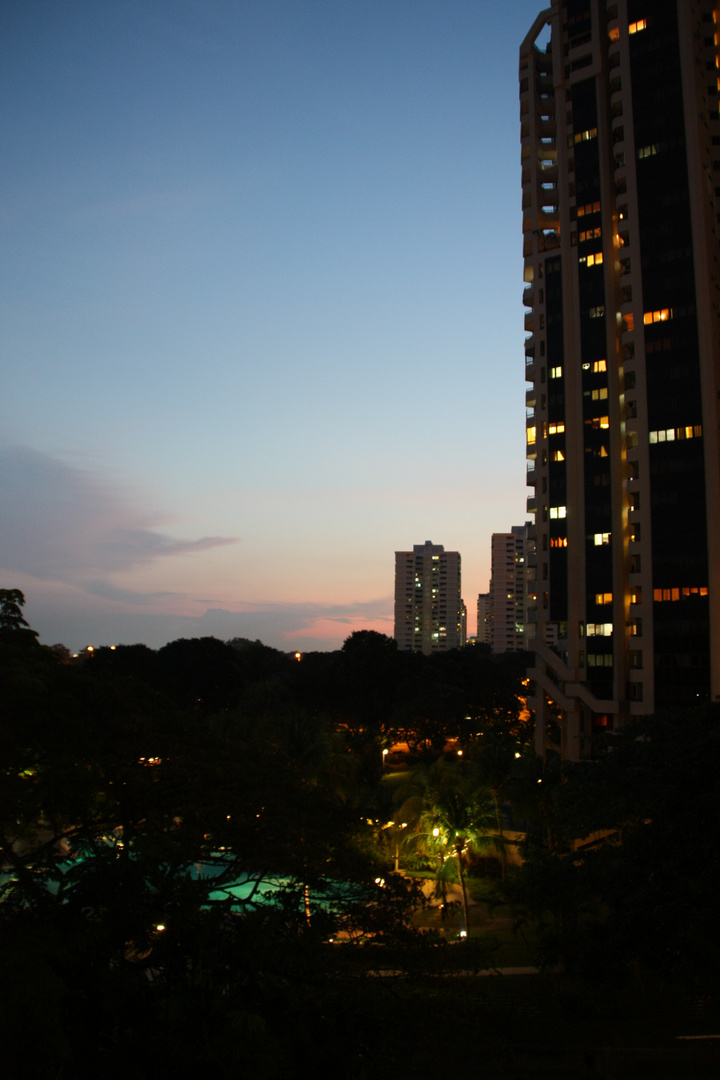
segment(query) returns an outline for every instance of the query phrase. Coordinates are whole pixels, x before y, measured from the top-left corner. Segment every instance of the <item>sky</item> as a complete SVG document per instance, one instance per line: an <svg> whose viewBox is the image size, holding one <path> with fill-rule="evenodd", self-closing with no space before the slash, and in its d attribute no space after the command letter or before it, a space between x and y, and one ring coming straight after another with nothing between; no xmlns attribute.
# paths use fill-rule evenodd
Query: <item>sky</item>
<svg viewBox="0 0 720 1080"><path fill-rule="evenodd" d="M334 650L358 628L393 634L394 553L430 539L462 554L463 593L474 632L477 594L489 585L491 535L525 521L524 392L520 154L517 77L518 47L543 5L537 0L5 0L0 7L0 411L0 587L23 590L27 620L44 643L70 647L141 642L156 648L181 636L249 637L283 650Z"/></svg>

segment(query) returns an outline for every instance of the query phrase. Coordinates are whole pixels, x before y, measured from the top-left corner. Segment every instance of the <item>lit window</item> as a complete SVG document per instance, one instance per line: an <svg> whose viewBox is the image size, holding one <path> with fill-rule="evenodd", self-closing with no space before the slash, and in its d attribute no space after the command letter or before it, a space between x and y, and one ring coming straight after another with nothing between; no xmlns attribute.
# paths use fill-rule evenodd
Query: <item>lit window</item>
<svg viewBox="0 0 720 1080"><path fill-rule="evenodd" d="M597 137L597 128L593 128L591 129L587 129L572 136L572 135L568 137L568 144L571 146L578 143L591 140Z"/></svg>
<svg viewBox="0 0 720 1080"><path fill-rule="evenodd" d="M638 149L637 153L638 159L643 159L648 157L658 155L658 144L651 144Z"/></svg>
<svg viewBox="0 0 720 1080"><path fill-rule="evenodd" d="M535 426L527 428L527 444L533 444L536 442L537 430Z"/></svg>
<svg viewBox="0 0 720 1080"><path fill-rule="evenodd" d="M562 450L556 450L552 452L552 460L561 462L565 460L565 456Z"/></svg>
<svg viewBox="0 0 720 1080"><path fill-rule="evenodd" d="M673 309L657 309L659 310L644 313L643 320L644 324L646 325L658 322L667 321L673 318Z"/></svg>
<svg viewBox="0 0 720 1080"><path fill-rule="evenodd" d="M550 548L567 548L567 537L556 537L550 539Z"/></svg>
<svg viewBox="0 0 720 1080"><path fill-rule="evenodd" d="M603 317L605 313L605 309L604 305L598 305L589 309L589 318L599 318Z"/></svg>
<svg viewBox="0 0 720 1080"><path fill-rule="evenodd" d="M599 624L587 623L586 632L587 637L600 636L611 636L613 632L613 623L603 623Z"/></svg>
<svg viewBox="0 0 720 1080"><path fill-rule="evenodd" d="M593 213L600 212L601 206L599 200L585 205L577 207L577 216L580 217Z"/></svg>
<svg viewBox="0 0 720 1080"><path fill-rule="evenodd" d="M592 391L592 400L602 400L607 399L608 395L608 389L604 387Z"/></svg>
<svg viewBox="0 0 720 1080"><path fill-rule="evenodd" d="M607 369L607 363L605 359L604 359L593 362L592 369L593 373L605 372Z"/></svg>
<svg viewBox="0 0 720 1080"><path fill-rule="evenodd" d="M582 265L590 266L602 264L603 260L603 255L601 251L597 253L591 254L579 258L579 263Z"/></svg>
<svg viewBox="0 0 720 1080"><path fill-rule="evenodd" d="M653 590L653 600L657 602L672 601L678 601L682 598L689 598L695 596L708 596L708 588L705 586L699 586L689 587L684 587L658 588Z"/></svg>
<svg viewBox="0 0 720 1080"><path fill-rule="evenodd" d="M564 422L553 422L549 424L548 433L551 435L564 433L565 429L565 425Z"/></svg>
<svg viewBox="0 0 720 1080"><path fill-rule="evenodd" d="M649 442L652 444L675 441L680 441L688 439L702 437L702 425L688 425L682 427L649 432Z"/></svg>
<svg viewBox="0 0 720 1080"><path fill-rule="evenodd" d="M598 533L594 534L594 546L600 546L605 545L610 543L611 532L605 532L603 533Z"/></svg>
<svg viewBox="0 0 720 1080"><path fill-rule="evenodd" d="M550 378L554 379L555 378L562 378L562 370L563 372L562 366L557 366L555 367L551 367L550 372Z"/></svg>
<svg viewBox="0 0 720 1080"><path fill-rule="evenodd" d="M643 30L647 28L647 19L643 19L635 21L629 24L628 31L629 34L634 34Z"/></svg>
<svg viewBox="0 0 720 1080"><path fill-rule="evenodd" d="M550 519L566 518L567 514L567 506L558 506L556 507L550 507Z"/></svg>
<svg viewBox="0 0 720 1080"><path fill-rule="evenodd" d="M615 41L619 40L620 32L618 27L612 27L608 33L609 38L611 41Z"/></svg>
<svg viewBox="0 0 720 1080"><path fill-rule="evenodd" d="M579 233L579 242L584 242L584 241L601 237L602 233L601 227L598 226L587 230L584 230Z"/></svg>
<svg viewBox="0 0 720 1080"><path fill-rule="evenodd" d="M606 593L599 593L595 594L595 601L596 605L603 605L612 603L612 595L611 591Z"/></svg>

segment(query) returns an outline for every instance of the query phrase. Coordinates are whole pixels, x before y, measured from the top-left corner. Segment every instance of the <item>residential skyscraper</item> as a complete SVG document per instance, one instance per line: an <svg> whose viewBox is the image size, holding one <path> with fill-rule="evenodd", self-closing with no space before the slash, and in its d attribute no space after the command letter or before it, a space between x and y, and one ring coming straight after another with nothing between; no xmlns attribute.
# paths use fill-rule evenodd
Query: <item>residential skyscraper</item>
<svg viewBox="0 0 720 1080"><path fill-rule="evenodd" d="M527 527L515 525L509 533L492 533L491 562L491 578L489 592L490 643L494 654L525 649L525 550Z"/></svg>
<svg viewBox="0 0 720 1080"><path fill-rule="evenodd" d="M492 641L491 630L490 597L490 592L478 595L477 606L477 630L476 639L478 643L491 645Z"/></svg>
<svg viewBox="0 0 720 1080"><path fill-rule="evenodd" d="M548 746L546 719L549 699L561 708L561 752L573 760L587 753L590 734L660 708L720 697L720 244L719 4L709 0L555 0L537 19L520 49L520 90L526 347L528 484L535 489L527 505L536 515L529 618L536 658L534 700L538 751Z"/></svg>
<svg viewBox="0 0 720 1080"><path fill-rule="evenodd" d="M462 647L465 643L466 612L461 596L461 558L459 552L446 552L443 546L427 541L421 545L415 545L412 551L395 552L395 636L400 650L411 650L427 654Z"/></svg>

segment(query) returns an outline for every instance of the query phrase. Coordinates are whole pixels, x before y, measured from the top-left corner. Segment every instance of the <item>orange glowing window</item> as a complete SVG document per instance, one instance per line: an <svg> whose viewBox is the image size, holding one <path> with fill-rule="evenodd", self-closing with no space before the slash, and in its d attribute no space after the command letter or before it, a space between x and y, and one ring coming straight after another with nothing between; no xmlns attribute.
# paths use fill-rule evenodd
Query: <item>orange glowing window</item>
<svg viewBox="0 0 720 1080"><path fill-rule="evenodd" d="M587 255L579 258L579 263L588 267L602 264L603 260L603 252L598 252L596 253Z"/></svg>
<svg viewBox="0 0 720 1080"><path fill-rule="evenodd" d="M579 242L583 242L592 239L600 238L602 234L601 226L597 226L587 230L580 231L579 236Z"/></svg>
<svg viewBox="0 0 720 1080"><path fill-rule="evenodd" d="M587 214L600 212L601 208L600 201L596 200L596 201L586 204L577 207L577 217L581 217Z"/></svg>
<svg viewBox="0 0 720 1080"><path fill-rule="evenodd" d="M620 32L618 27L614 27L609 30L609 38L611 41L615 41L619 40Z"/></svg>
<svg viewBox="0 0 720 1080"><path fill-rule="evenodd" d="M643 320L644 324L646 325L659 322L667 321L673 318L673 309L659 309L654 311L644 313Z"/></svg>
<svg viewBox="0 0 720 1080"><path fill-rule="evenodd" d="M708 589L706 586L687 586L685 587L657 588L653 590L653 600L657 602L678 601L682 598L686 599L691 597L708 596Z"/></svg>
<svg viewBox="0 0 720 1080"><path fill-rule="evenodd" d="M634 34L643 30L647 28L647 19L641 19L629 24L628 31L629 34Z"/></svg>

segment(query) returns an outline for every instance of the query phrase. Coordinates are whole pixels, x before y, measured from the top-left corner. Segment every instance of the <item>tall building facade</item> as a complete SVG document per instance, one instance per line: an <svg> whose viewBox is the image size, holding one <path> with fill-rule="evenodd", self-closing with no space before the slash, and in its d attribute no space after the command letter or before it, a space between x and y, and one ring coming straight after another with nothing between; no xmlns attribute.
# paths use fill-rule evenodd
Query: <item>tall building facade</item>
<svg viewBox="0 0 720 1080"><path fill-rule="evenodd" d="M489 645L492 645L491 621L490 596L490 592L478 594L477 605L477 627L476 642Z"/></svg>
<svg viewBox="0 0 720 1080"><path fill-rule="evenodd" d="M489 590L489 603L490 643L494 654L525 649L525 614L526 580L525 568L526 526L513 526L510 533L493 533L491 544L491 578Z"/></svg>
<svg viewBox="0 0 720 1080"><path fill-rule="evenodd" d="M415 545L412 551L395 552L395 636L399 649L421 652L425 654L462 647L465 643L466 631L466 611L461 596L461 555L457 552L446 552L443 546L427 541L421 545Z"/></svg>
<svg viewBox="0 0 720 1080"><path fill-rule="evenodd" d="M556 0L540 14L520 49L520 88L526 349L529 510L535 513L529 587L529 647L535 649L534 698L538 751L555 742L548 724L550 701L561 710L560 750L567 759L583 757L593 732L622 723L630 716L720 696L720 244L720 98L719 5L711 0Z"/></svg>

